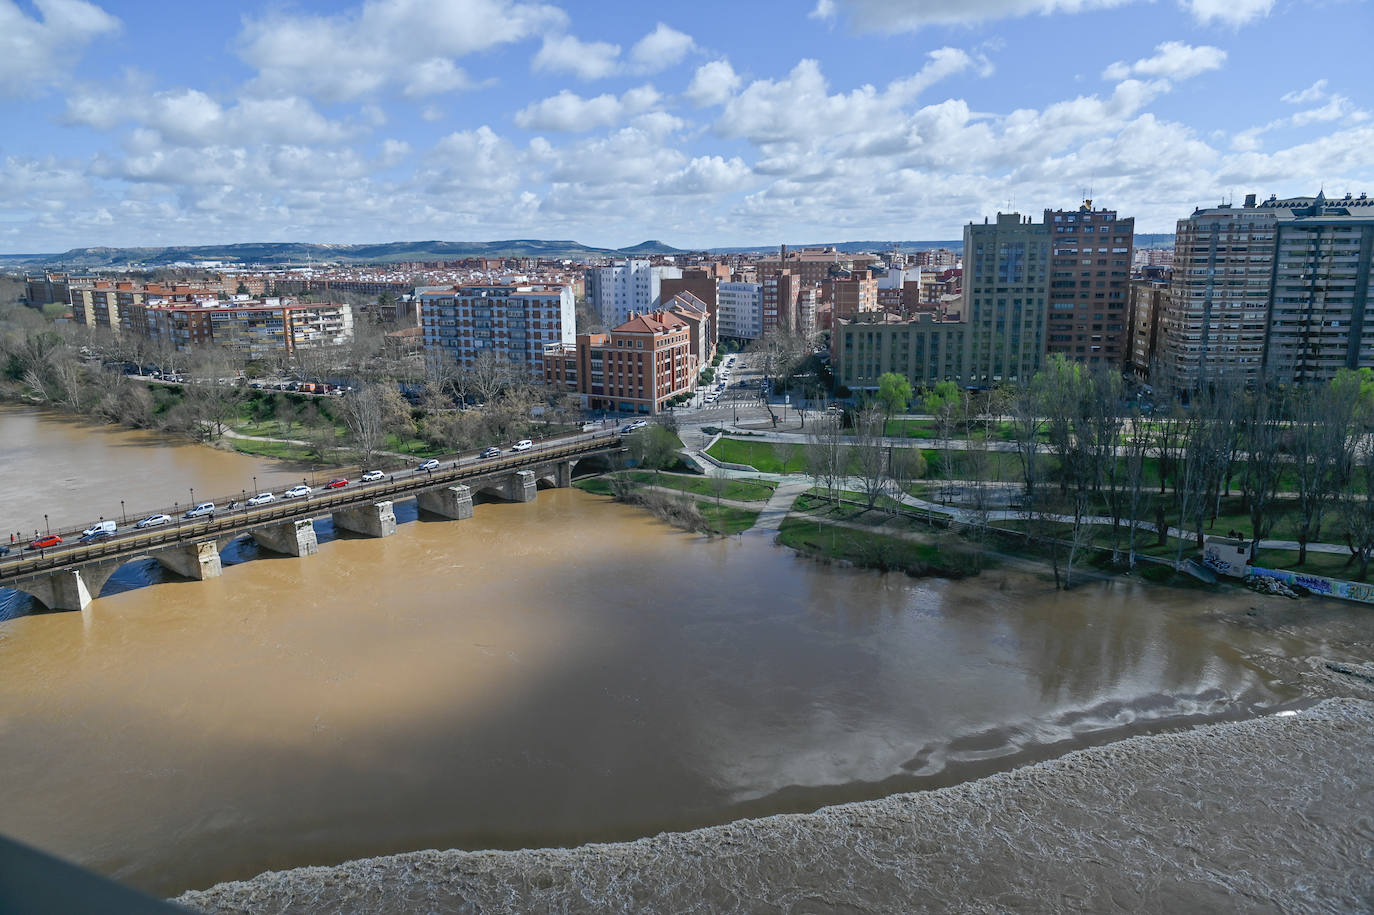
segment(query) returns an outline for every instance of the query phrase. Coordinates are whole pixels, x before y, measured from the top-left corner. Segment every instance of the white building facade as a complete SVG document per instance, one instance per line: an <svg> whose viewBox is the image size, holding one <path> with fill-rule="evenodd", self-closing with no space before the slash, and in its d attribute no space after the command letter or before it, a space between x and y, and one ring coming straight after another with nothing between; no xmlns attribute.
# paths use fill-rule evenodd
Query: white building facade
<svg viewBox="0 0 1374 915"><path fill-rule="evenodd" d="M681 278L681 268L666 266L653 266L649 260L631 259L608 266L589 268L586 272L586 292L589 305L595 309L604 324L613 328L626 322L632 313L647 313L659 304L661 280L665 278Z"/></svg>
<svg viewBox="0 0 1374 915"><path fill-rule="evenodd" d="M747 282L719 282L717 289L717 316L719 336L749 340L758 339L762 334L762 284Z"/></svg>

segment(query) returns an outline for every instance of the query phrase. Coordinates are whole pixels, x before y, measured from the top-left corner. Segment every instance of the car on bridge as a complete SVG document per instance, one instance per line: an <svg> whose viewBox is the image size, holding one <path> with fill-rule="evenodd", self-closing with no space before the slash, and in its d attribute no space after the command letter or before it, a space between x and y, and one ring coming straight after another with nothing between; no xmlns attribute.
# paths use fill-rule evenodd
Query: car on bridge
<svg viewBox="0 0 1374 915"><path fill-rule="evenodd" d="M525 440L521 440L514 444L511 449L512 452L519 452L528 450L533 447L533 442L527 439Z"/></svg>
<svg viewBox="0 0 1374 915"><path fill-rule="evenodd" d="M299 484L284 491L282 495L285 499L304 497L311 495L311 488L303 484Z"/></svg>
<svg viewBox="0 0 1374 915"><path fill-rule="evenodd" d="M385 475L381 470L372 470L364 473L360 478L361 482L367 483L383 479Z"/></svg>
<svg viewBox="0 0 1374 915"><path fill-rule="evenodd" d="M92 530L80 537L78 542L83 544L96 542L112 538L116 533L111 530L101 528Z"/></svg>
<svg viewBox="0 0 1374 915"><path fill-rule="evenodd" d="M326 484L325 489L333 490L345 488L351 482L346 478L333 478Z"/></svg>
<svg viewBox="0 0 1374 915"><path fill-rule="evenodd" d="M216 509L214 502L204 502L198 504L186 512L183 516L184 519L189 519L206 516L213 515Z"/></svg>
<svg viewBox="0 0 1374 915"><path fill-rule="evenodd" d="M436 459L431 458L418 465L416 469L418 471L428 471L438 469L441 463Z"/></svg>
<svg viewBox="0 0 1374 915"><path fill-rule="evenodd" d="M61 536L49 534L32 540L29 545L31 549L37 549L51 547L59 545L63 542Z"/></svg>
<svg viewBox="0 0 1374 915"><path fill-rule="evenodd" d="M264 492L256 495L248 500L247 503L250 506L255 506L267 504L275 502L276 498L274 494L270 492Z"/></svg>
<svg viewBox="0 0 1374 915"><path fill-rule="evenodd" d="M500 448L495 446L489 446L481 451L478 456L479 458L484 459L499 456L500 452Z"/></svg>
<svg viewBox="0 0 1374 915"><path fill-rule="evenodd" d="M138 529L145 529L153 527L165 525L171 522L172 518L166 514L155 514L138 521L135 526Z"/></svg>

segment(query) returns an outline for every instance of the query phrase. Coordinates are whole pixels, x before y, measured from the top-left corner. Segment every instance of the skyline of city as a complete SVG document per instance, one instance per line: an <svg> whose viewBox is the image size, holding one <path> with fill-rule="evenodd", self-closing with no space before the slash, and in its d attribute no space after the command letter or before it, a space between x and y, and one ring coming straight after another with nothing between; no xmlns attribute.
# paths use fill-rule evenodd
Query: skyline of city
<svg viewBox="0 0 1374 915"><path fill-rule="evenodd" d="M0 0L0 16L11 52L0 64L0 104L15 129L0 148L0 253L32 253L80 247L285 241L348 243L418 239L572 238L598 247L623 247L652 237L686 249L768 242L959 238L964 225L1001 211L1073 206L1083 196L1135 217L1138 231L1168 233L1186 213L1247 194L1360 193L1374 183L1374 137L1368 93L1354 55L1297 53L1374 22L1366 2L1035 3L982 0L939 13L881 0L825 0L738 8L709 2L642 12L629 5L463 0L425 7L399 1L164 12L148 4Z"/></svg>

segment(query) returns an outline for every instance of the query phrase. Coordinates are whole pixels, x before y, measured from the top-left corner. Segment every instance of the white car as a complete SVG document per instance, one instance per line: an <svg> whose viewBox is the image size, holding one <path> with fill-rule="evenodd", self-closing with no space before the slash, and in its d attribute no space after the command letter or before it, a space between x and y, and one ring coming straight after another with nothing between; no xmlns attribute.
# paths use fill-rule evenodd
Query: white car
<svg viewBox="0 0 1374 915"><path fill-rule="evenodd" d="M528 450L533 447L533 442L530 440L520 440L512 446L511 451L518 452Z"/></svg>
<svg viewBox="0 0 1374 915"><path fill-rule="evenodd" d="M275 495L270 492L264 492L256 495L248 500L247 504L250 506L256 506L271 503L276 501Z"/></svg>
<svg viewBox="0 0 1374 915"><path fill-rule="evenodd" d="M143 529L165 525L171 522L172 518L166 514L156 514L143 519L134 526L139 529Z"/></svg>
<svg viewBox="0 0 1374 915"><path fill-rule="evenodd" d="M295 498L307 496L311 494L311 488L305 485L301 484L287 489L282 495L283 498Z"/></svg>
<svg viewBox="0 0 1374 915"><path fill-rule="evenodd" d="M196 505L183 514L183 519L189 519L206 516L214 514L216 508L214 502L204 502Z"/></svg>
<svg viewBox="0 0 1374 915"><path fill-rule="evenodd" d="M385 475L381 470L372 470L364 473L361 477L361 482L370 482L383 479Z"/></svg>
<svg viewBox="0 0 1374 915"><path fill-rule="evenodd" d="M430 471L439 468L440 462L436 459L430 459L423 462L417 467L417 471Z"/></svg>

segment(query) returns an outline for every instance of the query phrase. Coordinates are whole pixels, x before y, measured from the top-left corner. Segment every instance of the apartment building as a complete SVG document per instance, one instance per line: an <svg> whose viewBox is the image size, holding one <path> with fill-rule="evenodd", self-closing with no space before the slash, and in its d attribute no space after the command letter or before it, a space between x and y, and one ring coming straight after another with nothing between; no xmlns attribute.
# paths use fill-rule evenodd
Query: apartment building
<svg viewBox="0 0 1374 915"><path fill-rule="evenodd" d="M840 272L860 272L881 263L881 257L873 254L849 254L840 252L832 246L806 248L790 251L783 245L778 257L761 259L756 263L760 278L786 271L796 275L803 287L818 286Z"/></svg>
<svg viewBox="0 0 1374 915"><path fill-rule="evenodd" d="M1198 209L1177 224L1170 292L1160 316L1158 351L1162 376L1152 379L1191 391L1215 377L1253 385L1262 367L1269 322L1268 316L1276 227L1281 211L1278 207L1258 209L1251 194L1241 209L1228 205Z"/></svg>
<svg viewBox="0 0 1374 915"><path fill-rule="evenodd" d="M1128 347L1127 366L1130 372L1139 379L1148 379L1158 354L1160 319L1168 307L1170 292L1170 280L1165 269L1159 277L1143 277L1132 280L1128 290L1128 307L1130 334Z"/></svg>
<svg viewBox="0 0 1374 915"><path fill-rule="evenodd" d="M504 284L470 284L447 287L424 287L416 291L426 355L435 371L439 361L449 356L461 365L472 365L481 354L491 353L507 359L534 375L542 375L545 348L550 344L573 342L575 335L575 310L573 289L569 285Z"/></svg>
<svg viewBox="0 0 1374 915"><path fill-rule="evenodd" d="M644 313L657 306L661 298L661 283L663 279L679 279L682 275L680 268L669 266L653 266L649 260L630 259L607 266L586 268L584 276L587 303L599 314L604 325L615 326L624 323L632 313Z"/></svg>
<svg viewBox="0 0 1374 915"><path fill-rule="evenodd" d="M689 322L673 312L661 310L646 314L638 314L606 333L577 335L574 341L546 345L542 360L544 380L552 389L582 394L586 408L649 415L664 411L676 396L694 391L700 364L692 351L692 334Z"/></svg>
<svg viewBox="0 0 1374 915"><path fill-rule="evenodd" d="M233 301L208 300L189 304L163 301L134 302L121 312L121 332L146 338L185 352L195 346L216 345L230 350L239 358L246 360L269 360L289 357L298 350L341 345L351 341L353 334L352 307L345 303L297 303L289 299L271 298L251 302L244 297Z"/></svg>
<svg viewBox="0 0 1374 915"><path fill-rule="evenodd" d="M717 308L718 332L720 336L740 340L756 340L762 335L762 283L728 281L717 284Z"/></svg>
<svg viewBox="0 0 1374 915"><path fill-rule="evenodd" d="M878 311L878 281L869 275L868 270L861 273L845 274L833 277L828 281L829 291L828 299L832 306L833 318L854 317L862 312Z"/></svg>
<svg viewBox="0 0 1374 915"><path fill-rule="evenodd" d="M800 326L797 304L803 285L801 277L789 270L785 270L762 277L761 285L761 335L767 335L780 329L791 330L796 329Z"/></svg>
<svg viewBox="0 0 1374 915"><path fill-rule="evenodd" d="M135 305L155 304L161 305L213 303L220 300L219 291L207 287L184 284L137 283L132 281L93 280L87 283L73 284L69 291L74 323L93 328L106 328L118 333L126 326L125 314Z"/></svg>
<svg viewBox="0 0 1374 915"><path fill-rule="evenodd" d="M1047 354L1061 354L1069 360L1085 364L1119 366L1125 361L1129 351L1128 290L1133 250L1134 218L1120 218L1115 210L1093 208L1091 200L1085 200L1077 210L1044 210L1044 223L1052 236L1046 338Z"/></svg>
<svg viewBox="0 0 1374 915"><path fill-rule="evenodd" d="M1321 192L1315 198L1272 199L1256 206L1259 212L1276 212L1272 281L1266 319L1267 331L1261 369L1266 378L1283 383L1313 383L1330 381L1341 368L1374 367L1374 313L1367 312L1371 285L1374 281L1374 203L1365 195L1329 200Z"/></svg>
<svg viewBox="0 0 1374 915"><path fill-rule="evenodd" d="M1035 224L1018 213L997 213L996 222L966 225L964 232L964 268L961 312L970 324L965 335L964 382L969 387L990 387L1003 382L1028 382L1044 364L1047 319L1048 273L1051 235L1046 224Z"/></svg>
<svg viewBox="0 0 1374 915"><path fill-rule="evenodd" d="M869 312L849 318L836 318L831 338L831 367L837 381L853 390L875 390L882 374L893 372L905 376L915 388L929 387L946 380L962 383L968 323L961 321L946 321L936 314L925 313L909 319L881 312Z"/></svg>

